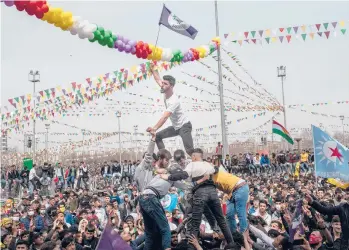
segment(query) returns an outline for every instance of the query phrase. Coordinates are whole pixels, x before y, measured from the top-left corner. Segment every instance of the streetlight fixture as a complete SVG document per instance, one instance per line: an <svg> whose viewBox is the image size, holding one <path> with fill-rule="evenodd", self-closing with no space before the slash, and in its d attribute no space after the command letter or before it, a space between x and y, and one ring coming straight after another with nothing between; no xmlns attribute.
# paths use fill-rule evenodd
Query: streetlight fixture
<svg viewBox="0 0 349 250"><path fill-rule="evenodd" d="M118 126L119 142L119 162L121 165L121 128L120 123L121 113L122 112L118 111L115 113L118 119Z"/></svg>
<svg viewBox="0 0 349 250"><path fill-rule="evenodd" d="M45 143L45 159L47 163L48 161L48 131L50 127L50 125L51 124L47 123L45 125L46 130Z"/></svg>
<svg viewBox="0 0 349 250"><path fill-rule="evenodd" d="M40 75L39 71L35 71L31 70L30 71L28 75L28 81L33 83L33 122L33 136L34 140L33 147L33 164L36 163L35 158L36 151L35 138L36 134L35 130L36 126L36 83L39 82L40 82Z"/></svg>

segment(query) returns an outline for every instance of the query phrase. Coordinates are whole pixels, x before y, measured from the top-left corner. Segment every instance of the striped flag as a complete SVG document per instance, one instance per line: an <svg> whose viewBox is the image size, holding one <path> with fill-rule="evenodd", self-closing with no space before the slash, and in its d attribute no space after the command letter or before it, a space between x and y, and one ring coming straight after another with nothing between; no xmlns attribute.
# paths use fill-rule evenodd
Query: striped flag
<svg viewBox="0 0 349 250"><path fill-rule="evenodd" d="M279 135L284 138L287 142L293 145L294 143L294 142L291 136L288 131L287 131L285 127L284 127L279 123L277 121L273 120L272 125L272 132Z"/></svg>

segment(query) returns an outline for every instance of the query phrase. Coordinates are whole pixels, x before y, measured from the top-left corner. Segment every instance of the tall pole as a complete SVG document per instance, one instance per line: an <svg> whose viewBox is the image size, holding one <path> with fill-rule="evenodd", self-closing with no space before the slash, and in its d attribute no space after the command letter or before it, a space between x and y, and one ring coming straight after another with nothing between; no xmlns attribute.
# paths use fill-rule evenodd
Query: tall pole
<svg viewBox="0 0 349 250"><path fill-rule="evenodd" d="M45 125L46 131L45 146L45 161L48 162L48 133L50 126L50 124L48 123L46 124Z"/></svg>
<svg viewBox="0 0 349 250"><path fill-rule="evenodd" d="M282 90L283 109L284 122L284 126L287 130L286 113L285 99L284 90L284 79L286 76L286 67L284 66L279 66L281 67L277 67L277 71L278 75L277 76L281 78ZM286 149L288 149L288 145L287 143Z"/></svg>
<svg viewBox="0 0 349 250"><path fill-rule="evenodd" d="M227 136L226 138L225 119L224 101L223 94L223 90L222 73L221 56L221 52L220 45L217 46L218 67L218 76L219 84L218 84L220 99L220 109L222 137L223 150L222 154L224 155L228 153L229 153L228 147ZM217 0L215 0L215 11L216 31L216 36L219 37L219 26L218 13L218 9Z"/></svg>
<svg viewBox="0 0 349 250"><path fill-rule="evenodd" d="M84 162L84 158L85 146L84 144L85 140L84 142L85 136L85 129L82 129L83 143L82 159Z"/></svg>
<svg viewBox="0 0 349 250"><path fill-rule="evenodd" d="M39 71L35 71L31 70L28 75L28 81L32 82L33 84L33 124L33 164L36 163L36 83L40 81L40 75Z"/></svg>
<svg viewBox="0 0 349 250"><path fill-rule="evenodd" d="M137 137L138 129L138 125L134 125L135 136L136 144L136 162L138 159L138 144Z"/></svg>
<svg viewBox="0 0 349 250"><path fill-rule="evenodd" d="M344 115L341 115L340 118L342 122L342 133L343 141L343 145L346 146L345 143L345 139L344 124Z"/></svg>
<svg viewBox="0 0 349 250"><path fill-rule="evenodd" d="M116 113L118 120L118 126L119 142L119 162L121 165L121 129L120 122L121 112L120 111L116 112Z"/></svg>

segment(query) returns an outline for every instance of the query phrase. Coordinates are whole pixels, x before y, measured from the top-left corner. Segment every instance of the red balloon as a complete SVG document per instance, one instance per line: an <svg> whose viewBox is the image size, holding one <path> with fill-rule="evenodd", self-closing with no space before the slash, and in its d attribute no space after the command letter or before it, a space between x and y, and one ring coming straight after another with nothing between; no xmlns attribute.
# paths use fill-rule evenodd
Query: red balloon
<svg viewBox="0 0 349 250"><path fill-rule="evenodd" d="M142 46L144 45L143 41L138 41L137 45L138 43L141 47Z"/></svg>
<svg viewBox="0 0 349 250"><path fill-rule="evenodd" d="M30 16L31 14L31 16L35 14L35 11L32 9L26 9L26 11Z"/></svg>
<svg viewBox="0 0 349 250"><path fill-rule="evenodd" d="M138 51L137 50L136 55L138 58L141 58L142 54Z"/></svg>
<svg viewBox="0 0 349 250"><path fill-rule="evenodd" d="M142 58L145 59L148 57L148 54L146 50L143 50L142 53Z"/></svg>
<svg viewBox="0 0 349 250"><path fill-rule="evenodd" d="M36 12L35 15L38 19L42 19L44 15L44 13L42 12Z"/></svg>
<svg viewBox="0 0 349 250"><path fill-rule="evenodd" d="M26 1L15 1L14 3L17 9L17 10L22 11L24 10L27 3Z"/></svg>
<svg viewBox="0 0 349 250"><path fill-rule="evenodd" d="M36 1L28 1L26 5L26 10L31 9L33 10L36 9L37 4Z"/></svg>
<svg viewBox="0 0 349 250"><path fill-rule="evenodd" d="M44 13L48 12L49 10L49 8L47 4L43 4L41 7L41 12Z"/></svg>

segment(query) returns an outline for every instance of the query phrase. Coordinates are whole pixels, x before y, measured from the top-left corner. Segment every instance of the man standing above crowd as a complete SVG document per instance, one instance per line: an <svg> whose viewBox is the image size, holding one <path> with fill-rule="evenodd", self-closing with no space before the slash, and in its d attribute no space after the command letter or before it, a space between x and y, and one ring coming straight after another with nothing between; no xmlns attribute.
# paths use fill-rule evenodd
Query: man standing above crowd
<svg viewBox="0 0 349 250"><path fill-rule="evenodd" d="M187 154L191 155L193 148L193 141L191 133L192 131L192 125L188 118L184 113L183 109L178 96L174 94L175 78L169 75L166 75L161 79L158 72L152 68L151 71L153 75L155 80L161 88L161 93L164 93L164 101L166 109L162 116L155 126L147 128L147 132L156 133L156 143L159 150L165 148L163 141L163 139L170 138L176 136L181 136ZM169 117L173 125L158 132L157 131L164 125Z"/></svg>

